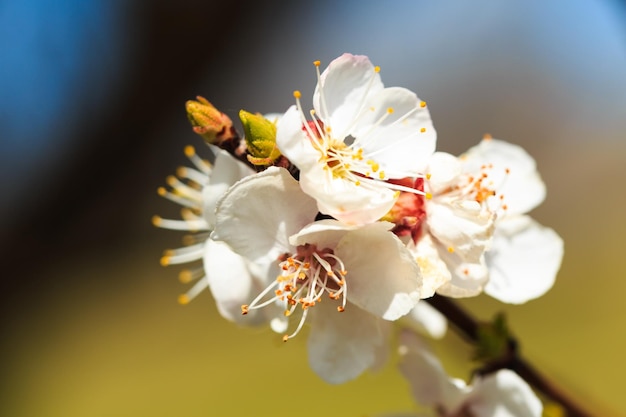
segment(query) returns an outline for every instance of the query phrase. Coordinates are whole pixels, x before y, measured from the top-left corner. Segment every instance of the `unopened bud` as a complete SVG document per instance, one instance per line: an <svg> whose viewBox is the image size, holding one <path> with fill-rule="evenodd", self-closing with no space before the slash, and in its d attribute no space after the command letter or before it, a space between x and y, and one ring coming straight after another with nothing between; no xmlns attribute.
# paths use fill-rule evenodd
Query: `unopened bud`
<svg viewBox="0 0 626 417"><path fill-rule="evenodd" d="M196 101L192 100L186 101L186 109L188 117L193 127L194 132L203 137L208 143L217 144L225 139L224 135L230 135L233 130L231 119L212 105L209 101L199 95Z"/></svg>
<svg viewBox="0 0 626 417"><path fill-rule="evenodd" d="M243 126L245 134L245 140L247 145L248 153L247 157L250 162L255 165L271 165L281 156L280 152L276 146L276 124L259 114L253 114L241 109L239 116Z"/></svg>

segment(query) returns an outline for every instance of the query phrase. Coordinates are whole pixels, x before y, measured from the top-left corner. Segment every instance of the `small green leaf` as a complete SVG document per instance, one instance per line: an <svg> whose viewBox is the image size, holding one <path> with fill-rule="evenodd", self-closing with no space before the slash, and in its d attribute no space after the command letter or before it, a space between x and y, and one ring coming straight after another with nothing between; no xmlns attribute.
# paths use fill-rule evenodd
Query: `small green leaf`
<svg viewBox="0 0 626 417"><path fill-rule="evenodd" d="M498 313L494 318L492 322L484 323L480 324L478 328L478 338L477 347L474 358L478 360L489 362L504 358L509 353L511 336L504 313Z"/></svg>

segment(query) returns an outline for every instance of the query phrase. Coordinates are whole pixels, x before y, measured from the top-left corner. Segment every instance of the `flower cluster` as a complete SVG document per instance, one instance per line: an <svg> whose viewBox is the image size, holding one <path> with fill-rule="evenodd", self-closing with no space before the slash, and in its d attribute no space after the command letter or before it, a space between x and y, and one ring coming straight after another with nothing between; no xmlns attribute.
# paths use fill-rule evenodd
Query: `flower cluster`
<svg viewBox="0 0 626 417"><path fill-rule="evenodd" d="M183 168L167 181L172 190L160 189L159 193L184 207L181 220L153 219L156 226L192 232L187 247L165 252L163 265L202 261L202 266L180 272L182 281L198 280L180 302L186 303L207 287L211 291L222 316L245 326L267 324L286 341L298 335L307 323L309 362L313 370L329 383L342 383L383 364L388 354L391 325L400 319L437 337L445 331L445 320L421 300L437 294L449 297L471 297L483 292L506 303L523 303L544 294L553 284L563 253L562 241L554 231L537 223L526 214L543 201L546 191L533 160L521 147L488 137L459 157L436 151L436 135L427 104L406 88L384 87L379 70L367 57L345 54L331 62L322 73L316 60L317 82L310 111L302 103L302 93L294 91L295 104L280 115L264 116L240 113L246 134L239 142L230 120L204 99L187 105L194 129L208 141L215 158L213 165L197 156L192 147L185 150L195 168ZM454 407L459 408L470 394L458 394ZM493 377L514 383L510 374ZM481 386L495 383L485 378Z"/></svg>

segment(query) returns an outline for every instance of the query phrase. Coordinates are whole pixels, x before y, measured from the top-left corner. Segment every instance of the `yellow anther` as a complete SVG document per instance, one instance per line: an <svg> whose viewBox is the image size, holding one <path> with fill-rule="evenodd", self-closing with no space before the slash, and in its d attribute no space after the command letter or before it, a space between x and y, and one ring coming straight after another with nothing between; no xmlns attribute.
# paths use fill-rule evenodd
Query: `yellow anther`
<svg viewBox="0 0 626 417"><path fill-rule="evenodd" d="M395 191L394 194L394 198L398 198L400 195L401 194L400 191Z"/></svg>
<svg viewBox="0 0 626 417"><path fill-rule="evenodd" d="M483 140L489 140L493 139L492 135L488 133L485 133L483 137Z"/></svg>
<svg viewBox="0 0 626 417"><path fill-rule="evenodd" d="M337 309L338 312L344 312L345 310L345 308L341 306L338 306Z"/></svg>
<svg viewBox="0 0 626 417"><path fill-rule="evenodd" d="M357 182L356 180L354 184L357 186L360 186L361 184L361 183L358 179Z"/></svg>
<svg viewBox="0 0 626 417"><path fill-rule="evenodd" d="M156 216L153 216L151 220L152 220L152 224L155 226L159 226L161 224L162 218L160 216L154 215Z"/></svg>
<svg viewBox="0 0 626 417"><path fill-rule="evenodd" d="M163 187L159 187L157 190L158 195L161 196L165 196L167 192L165 188Z"/></svg>
<svg viewBox="0 0 626 417"><path fill-rule="evenodd" d="M182 294L178 296L178 303L182 305L185 305L189 303L190 302L190 298L185 294Z"/></svg>
<svg viewBox="0 0 626 417"><path fill-rule="evenodd" d="M378 163L377 163L373 160L369 160L365 162L372 168L373 172L377 172L378 171L380 167Z"/></svg>
<svg viewBox="0 0 626 417"><path fill-rule="evenodd" d="M283 342L287 342L289 339L289 335L284 335L282 339Z"/></svg>
<svg viewBox="0 0 626 417"><path fill-rule="evenodd" d="M194 154L195 156L195 149L193 146L189 145L188 145L184 147L184 152L187 157L192 157Z"/></svg>
<svg viewBox="0 0 626 417"><path fill-rule="evenodd" d="M510 169L508 168L506 168L505 171L506 174L510 174Z"/></svg>
<svg viewBox="0 0 626 417"><path fill-rule="evenodd" d="M168 185L173 186L176 184L177 180L173 175L170 175L166 177L166 180L165 180Z"/></svg>
<svg viewBox="0 0 626 417"><path fill-rule="evenodd" d="M301 92L299 90L295 90L293 93L294 98L298 99L301 98Z"/></svg>
<svg viewBox="0 0 626 417"><path fill-rule="evenodd" d="M375 72L378 73L380 72L380 68L379 66L375 66L374 69Z"/></svg>
<svg viewBox="0 0 626 417"><path fill-rule="evenodd" d="M454 253L454 248L450 246L450 247L447 248L447 251L450 253Z"/></svg>
<svg viewBox="0 0 626 417"><path fill-rule="evenodd" d="M184 269L178 273L178 280L184 284L186 284L189 282L191 282L191 280L193 277L193 276L190 270L186 269Z"/></svg>
<svg viewBox="0 0 626 417"><path fill-rule="evenodd" d="M391 107L389 107L388 109L387 107L387 112L388 114L392 114L394 111L395 110Z"/></svg>
<svg viewBox="0 0 626 417"><path fill-rule="evenodd" d="M249 305L242 305L241 307L242 315L247 315L249 311Z"/></svg>
<svg viewBox="0 0 626 417"><path fill-rule="evenodd" d="M420 103L420 107L423 108L425 108L427 104L425 101L421 101Z"/></svg>
<svg viewBox="0 0 626 417"><path fill-rule="evenodd" d="M420 130L421 133L425 133L426 132L426 128L422 127Z"/></svg>
<svg viewBox="0 0 626 417"><path fill-rule="evenodd" d="M383 180L385 177L385 173L384 171L380 171L379 175L379 179Z"/></svg>
<svg viewBox="0 0 626 417"><path fill-rule="evenodd" d="M168 256L162 256L160 259L160 264L165 267L166 266L168 266L170 262L170 257Z"/></svg>
<svg viewBox="0 0 626 417"><path fill-rule="evenodd" d="M432 194L427 192L426 194L425 192L425 198L428 199L432 199Z"/></svg>
<svg viewBox="0 0 626 417"><path fill-rule="evenodd" d="M321 63L321 61L317 60L312 63L317 67L319 67Z"/></svg>
<svg viewBox="0 0 626 417"><path fill-rule="evenodd" d="M429 180L431 179L431 173L427 173L426 175L426 179Z"/></svg>

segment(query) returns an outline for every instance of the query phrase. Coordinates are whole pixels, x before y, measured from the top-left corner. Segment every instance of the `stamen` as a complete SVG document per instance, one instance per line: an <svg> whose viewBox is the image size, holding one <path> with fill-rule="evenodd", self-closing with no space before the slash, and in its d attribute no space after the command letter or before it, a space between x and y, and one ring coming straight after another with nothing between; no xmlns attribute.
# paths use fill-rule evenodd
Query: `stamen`
<svg viewBox="0 0 626 417"><path fill-rule="evenodd" d="M182 167L182 166L177 169L176 174L178 177L187 179L193 181L198 184L202 186L206 185L209 179L209 176L200 171L193 168L187 167Z"/></svg>
<svg viewBox="0 0 626 417"><path fill-rule="evenodd" d="M195 230L207 231L209 230L208 225L204 219L199 220L195 221L177 220L164 219L159 216L154 215L152 219L153 225L157 227L173 230L190 231L197 231Z"/></svg>
<svg viewBox="0 0 626 417"><path fill-rule="evenodd" d="M195 200L176 194L169 192L163 187L160 187L156 190L159 196L163 197L179 205L191 208L197 209L201 209L201 201Z"/></svg>
<svg viewBox="0 0 626 417"><path fill-rule="evenodd" d="M197 155L193 146L187 145L184 149L185 154L197 168L205 174L210 175L212 168L211 164L208 161L204 160Z"/></svg>
<svg viewBox="0 0 626 417"><path fill-rule="evenodd" d="M180 283L186 284L199 279L204 276L204 270L201 266L200 268L188 269L181 270L178 276Z"/></svg>
<svg viewBox="0 0 626 417"><path fill-rule="evenodd" d="M183 305L187 304L191 301L204 290L208 288L209 284L208 280L204 278L197 282L187 293L183 294L178 297L178 302Z"/></svg>
<svg viewBox="0 0 626 417"><path fill-rule="evenodd" d="M202 203L202 194L198 190L194 189L180 181L175 176L171 175L166 178L166 182L169 186L173 188L176 193L182 197L187 198L200 204Z"/></svg>

